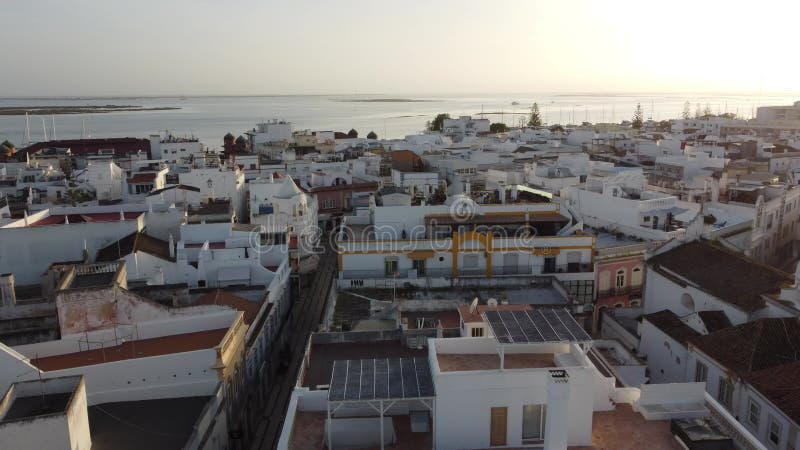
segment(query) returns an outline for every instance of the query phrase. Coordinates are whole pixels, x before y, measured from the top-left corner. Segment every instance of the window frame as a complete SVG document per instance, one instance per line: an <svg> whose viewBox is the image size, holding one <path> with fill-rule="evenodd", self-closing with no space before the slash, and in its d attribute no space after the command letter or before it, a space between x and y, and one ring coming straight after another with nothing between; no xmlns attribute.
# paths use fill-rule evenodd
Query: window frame
<svg viewBox="0 0 800 450"><path fill-rule="evenodd" d="M747 416L747 420L748 424L754 426L758 431L760 423L761 405L757 402L751 397L748 400ZM754 405L756 407L755 420L753 420L753 409Z"/></svg>
<svg viewBox="0 0 800 450"><path fill-rule="evenodd" d="M546 428L547 404L522 404L521 419L522 419L520 434L522 443L526 444L544 441ZM524 433L525 431L525 413L526 407L539 407L539 432L538 436L532 436L526 437Z"/></svg>
<svg viewBox="0 0 800 450"><path fill-rule="evenodd" d="M777 420L770 414L768 417L766 433L766 437L767 443L775 448L780 448L782 437L782 424ZM777 431L776 435L777 437L777 441L772 441L771 437L773 433L772 430L773 425L777 425Z"/></svg>
<svg viewBox="0 0 800 450"><path fill-rule="evenodd" d="M708 366L703 363L699 361L695 361L695 373L694 382L700 382L707 383L708 379ZM700 372L702 367L702 373L703 377L700 380Z"/></svg>

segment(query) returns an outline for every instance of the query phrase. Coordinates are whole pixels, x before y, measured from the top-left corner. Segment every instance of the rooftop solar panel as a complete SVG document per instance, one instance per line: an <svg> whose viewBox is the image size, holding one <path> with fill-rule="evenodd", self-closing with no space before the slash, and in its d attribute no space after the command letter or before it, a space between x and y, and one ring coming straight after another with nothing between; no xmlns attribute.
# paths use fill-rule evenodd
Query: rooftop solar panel
<svg viewBox="0 0 800 450"><path fill-rule="evenodd" d="M434 387L427 358L383 358L381 359L349 360L338 360L334 362L330 387L328 396L330 401L354 401L392 399L423 398L434 396Z"/></svg>
<svg viewBox="0 0 800 450"><path fill-rule="evenodd" d="M592 340L587 332L579 325L568 311L564 309L540 309L525 311L485 311L483 315L485 320L489 325L498 343L502 344L523 343L569 342L584 342Z"/></svg>

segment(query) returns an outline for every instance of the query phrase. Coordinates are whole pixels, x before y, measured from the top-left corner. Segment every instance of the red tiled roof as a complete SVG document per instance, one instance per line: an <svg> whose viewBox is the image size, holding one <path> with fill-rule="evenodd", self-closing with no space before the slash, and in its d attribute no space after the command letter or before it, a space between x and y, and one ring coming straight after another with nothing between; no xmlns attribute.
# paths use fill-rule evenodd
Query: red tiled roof
<svg viewBox="0 0 800 450"><path fill-rule="evenodd" d="M800 378L800 361L780 366L754 372L745 378L759 393L765 397L796 423L800 423L800 384L797 383Z"/></svg>
<svg viewBox="0 0 800 450"><path fill-rule="evenodd" d="M156 338L125 342L120 345L98 349L40 358L31 360L32 364L42 370L49 371L86 366L138 358L164 355L212 348L220 344L228 329L220 329L166 336Z"/></svg>
<svg viewBox="0 0 800 450"><path fill-rule="evenodd" d="M150 141L147 139L124 137L126 138L74 139L49 141L36 143L22 149L19 149L18 154L23 154L26 152L33 152L47 148L70 148L72 155L82 156L96 154L100 151L113 149L116 156L134 154L141 150L148 154L148 160L150 157Z"/></svg>
<svg viewBox="0 0 800 450"><path fill-rule="evenodd" d="M127 179L127 183L146 183L153 182L156 177L156 173L136 173L131 177Z"/></svg>
<svg viewBox="0 0 800 450"><path fill-rule="evenodd" d="M745 256L709 243L700 241L693 241L651 258L647 262L655 270L669 277L671 272L692 282L702 290L728 303L748 312L753 312L765 307L765 302L761 296L765 294L776 293L793 282L793 276L774 268L759 263Z"/></svg>
<svg viewBox="0 0 800 450"><path fill-rule="evenodd" d="M260 303L248 300L221 289L206 293L196 300L196 305L219 305L226 306L244 313L244 322L249 325L253 322L261 307Z"/></svg>
<svg viewBox="0 0 800 450"><path fill-rule="evenodd" d="M791 362L800 361L800 323L797 318L772 318L757 320L721 330L707 335L689 338L689 342L728 369L740 375L744 375L750 372L777 367Z"/></svg>

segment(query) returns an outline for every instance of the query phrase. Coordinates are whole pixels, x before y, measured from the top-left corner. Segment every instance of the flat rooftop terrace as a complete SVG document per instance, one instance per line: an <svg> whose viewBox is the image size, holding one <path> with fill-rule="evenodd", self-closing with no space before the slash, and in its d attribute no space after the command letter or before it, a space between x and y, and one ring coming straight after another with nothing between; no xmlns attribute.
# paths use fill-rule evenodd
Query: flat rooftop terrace
<svg viewBox="0 0 800 450"><path fill-rule="evenodd" d="M398 339L389 341L375 341L327 344L312 344L309 361L303 382L303 386L314 389L319 385L327 385L331 382L334 360L351 360L383 358L427 357L427 349L413 349L405 346Z"/></svg>
<svg viewBox="0 0 800 450"><path fill-rule="evenodd" d="M89 406L88 411L92 444L91 450L169 450L183 448L194 429L194 425L204 408L211 398L202 396L127 402L120 402Z"/></svg>
<svg viewBox="0 0 800 450"><path fill-rule="evenodd" d="M73 394L72 392L67 392L23 397L14 399L7 412L0 420L1 423L47 415L66 411L66 409Z"/></svg>
<svg viewBox="0 0 800 450"><path fill-rule="evenodd" d="M441 372L462 371L491 370L499 370L500 366L500 359L498 355L494 354L445 354L437 353L437 359ZM504 369L523 369L546 368L556 367L553 354L541 354L530 353L526 354L505 354L504 359Z"/></svg>
<svg viewBox="0 0 800 450"><path fill-rule="evenodd" d="M684 450L671 433L669 420L648 421L642 415L633 411L630 405L624 404L617 404L614 411L594 412L592 423L592 446L569 447L569 450L640 450L644 448L651 450Z"/></svg>
<svg viewBox="0 0 800 450"><path fill-rule="evenodd" d="M326 412L312 412L296 411L291 437L288 448L292 450L322 450L328 448L324 443L324 435L326 416ZM423 433L415 433L411 431L409 415L400 415L391 417L397 439L397 443L385 445L385 450L415 450L432 448L432 436L431 432ZM368 447L363 450L379 450L381 447ZM334 448L336 448L336 436L333 437Z"/></svg>
<svg viewBox="0 0 800 450"><path fill-rule="evenodd" d="M128 341L116 346L52 356L32 359L30 363L42 370L47 371L86 366L124 360L200 350L213 348L219 344L229 329L227 328L174 335L135 341Z"/></svg>

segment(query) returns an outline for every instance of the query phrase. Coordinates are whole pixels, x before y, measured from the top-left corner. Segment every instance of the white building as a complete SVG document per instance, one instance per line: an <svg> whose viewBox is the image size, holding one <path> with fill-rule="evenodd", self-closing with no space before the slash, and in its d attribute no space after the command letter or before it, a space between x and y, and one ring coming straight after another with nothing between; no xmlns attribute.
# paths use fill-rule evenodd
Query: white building
<svg viewBox="0 0 800 450"><path fill-rule="evenodd" d="M474 119L469 116L461 116L456 119L444 119L441 133L452 138L454 142L458 142L468 136L475 136L481 133L488 133L490 130L490 123L489 119Z"/></svg>
<svg viewBox="0 0 800 450"><path fill-rule="evenodd" d="M800 129L800 101L799 101L790 106L764 106L757 108L756 115L756 122L760 124L778 128L795 129Z"/></svg>
<svg viewBox="0 0 800 450"><path fill-rule="evenodd" d="M200 189L200 194L203 199L230 199L237 217L245 217L246 196L245 175L238 167L229 168L224 165L218 167L207 167L196 169L192 169L191 172L179 174L179 183L184 185L196 187Z"/></svg>
<svg viewBox="0 0 800 450"><path fill-rule="evenodd" d="M588 177L584 186L576 186L563 189L561 195L570 211L576 218L591 226L648 240L668 240L674 238L684 239L687 235L699 234L702 225L699 221L700 205L679 201L675 196L645 190L646 181L642 173L624 172L610 177Z"/></svg>
<svg viewBox="0 0 800 450"><path fill-rule="evenodd" d="M0 440L6 448L38 450L82 450L91 448L92 444L87 410L86 389L83 377L78 375L12 383L0 401ZM31 406L40 403L39 407Z"/></svg>
<svg viewBox="0 0 800 450"><path fill-rule="evenodd" d="M418 195L426 197L435 192L439 186L439 174L435 172L410 172L392 169L392 181L394 186L408 193L413 196Z"/></svg>
<svg viewBox="0 0 800 450"><path fill-rule="evenodd" d="M77 176L78 180L88 185L95 192L97 200L104 200L108 201L121 200L123 196L123 187L125 175L123 170L112 161L100 161L96 162L90 162L84 170Z"/></svg>
<svg viewBox="0 0 800 450"><path fill-rule="evenodd" d="M204 145L195 137L183 138L173 136L168 134L164 137L158 134L150 135L150 147L151 157L155 160L162 160L176 162L193 157L198 157L204 154Z"/></svg>
<svg viewBox="0 0 800 450"><path fill-rule="evenodd" d="M299 387L294 390L277 449L379 447L390 444L447 450L467 448L526 447L560 450L576 447L616 449L639 448L680 449L692 442L680 429L691 425L715 435L716 439L765 450L746 429L735 422L714 399L704 393L702 383L617 387L615 377L602 374L587 355L592 343L566 311L548 310L510 311L483 311L491 335L485 337L429 339L426 356L396 357L403 350L381 341L372 341L371 352L382 351L381 358L371 359L351 344L320 344L306 356L305 364L316 371L327 370L327 380L316 375L299 380ZM551 319L570 327L571 333L554 324L565 336L557 342L534 332L534 319L544 326ZM349 360L323 360L319 352L348 355ZM373 383L375 373L387 374L387 383ZM356 389L348 380L361 380Z"/></svg>
<svg viewBox="0 0 800 450"><path fill-rule="evenodd" d="M292 123L280 120L274 119L268 122L258 123L254 129L245 133L248 137L250 141L250 147L254 152L265 144L290 143L294 142L293 133L293 128Z"/></svg>
<svg viewBox="0 0 800 450"><path fill-rule="evenodd" d="M74 261L81 261L109 244L144 228L145 224L145 214L143 205L114 205L108 206L51 208L8 223L0 227L0 273L13 273L19 285L38 284L50 265L57 262Z"/></svg>
<svg viewBox="0 0 800 450"><path fill-rule="evenodd" d="M695 339L690 343L686 379L705 382L707 392L729 411L744 426L769 449L790 449L800 447L800 428L795 406L797 391L798 353L785 350L800 345L800 329L796 318L764 319L730 328Z"/></svg>
<svg viewBox="0 0 800 450"><path fill-rule="evenodd" d="M372 207L358 211L358 215L345 218L338 240L339 254L339 286L372 287L409 284L413 285L446 287L454 283L512 283L526 276L545 275L557 278L569 289L593 285L594 275L592 260L594 240L592 235L570 234L562 230L570 220L560 213L559 205L547 203L478 205L463 194L449 198L446 205ZM531 228L538 230L535 236L528 233Z"/></svg>
<svg viewBox="0 0 800 450"><path fill-rule="evenodd" d="M733 325L737 325L765 317L791 317L797 315L797 311L777 300L782 288L792 284L793 278L785 273L754 261L733 251L702 241L693 241L662 252L648 259L644 299L644 313L649 314L667 309L682 317L700 311L723 311Z"/></svg>
<svg viewBox="0 0 800 450"><path fill-rule="evenodd" d="M288 234L290 248L306 251L315 245L318 238L316 232L318 207L315 198L302 191L290 176L275 178L271 176L264 179L257 179L250 183L250 223L262 227L265 234L270 236Z"/></svg>

